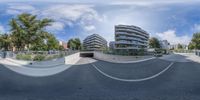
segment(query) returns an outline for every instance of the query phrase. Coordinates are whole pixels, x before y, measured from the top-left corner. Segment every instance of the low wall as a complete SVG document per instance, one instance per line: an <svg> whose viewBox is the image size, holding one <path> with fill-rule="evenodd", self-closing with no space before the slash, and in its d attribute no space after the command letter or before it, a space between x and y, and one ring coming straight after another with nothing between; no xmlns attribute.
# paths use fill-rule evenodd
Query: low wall
<svg viewBox="0 0 200 100"><path fill-rule="evenodd" d="M115 55L105 54L101 52L94 52L94 58L97 59L110 62L119 63L126 63L135 62L141 60L149 59L153 57L151 56L127 56Z"/></svg>
<svg viewBox="0 0 200 100"><path fill-rule="evenodd" d="M74 64L80 60L80 53L79 52L74 54L73 54L65 57L65 64Z"/></svg>
<svg viewBox="0 0 200 100"><path fill-rule="evenodd" d="M34 68L37 66L27 67L26 65L24 66L21 64L11 61L10 61L6 59L0 60L0 64L2 64L7 68L13 71L23 75L34 77L41 77L53 75L60 73L68 69L75 64L76 64L77 60L78 62L80 58L79 56L79 53L75 53L75 54L70 55L63 58L65 60L65 64L64 65L64 61L62 65L50 67L45 68L41 68L41 65L40 68ZM54 63L50 63L50 62L44 65L45 66L50 66Z"/></svg>
<svg viewBox="0 0 200 100"><path fill-rule="evenodd" d="M71 65L77 63L75 62L79 61L80 57L79 58L79 53L74 53L76 54L72 54L68 56L66 56L62 58L54 59L46 61L36 62L38 61L29 61L19 60L8 58L5 59L9 61L10 61L10 62L18 64L27 66L32 67L48 67L62 65L67 64ZM33 64L30 64L31 63Z"/></svg>

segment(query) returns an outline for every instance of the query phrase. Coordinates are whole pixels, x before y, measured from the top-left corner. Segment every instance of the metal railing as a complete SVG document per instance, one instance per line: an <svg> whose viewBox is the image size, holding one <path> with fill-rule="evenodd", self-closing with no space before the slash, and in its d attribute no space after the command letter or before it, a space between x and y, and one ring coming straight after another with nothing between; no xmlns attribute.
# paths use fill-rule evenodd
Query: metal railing
<svg viewBox="0 0 200 100"><path fill-rule="evenodd" d="M38 55L38 54L45 55L58 55L63 54L61 55L66 56L79 52L78 50L74 51L75 50L69 50L67 51L14 51L16 52L10 51L0 51L0 58L16 58L16 55L21 54L25 54Z"/></svg>
<svg viewBox="0 0 200 100"><path fill-rule="evenodd" d="M196 50L195 52L195 56L196 55L200 57L200 50Z"/></svg>

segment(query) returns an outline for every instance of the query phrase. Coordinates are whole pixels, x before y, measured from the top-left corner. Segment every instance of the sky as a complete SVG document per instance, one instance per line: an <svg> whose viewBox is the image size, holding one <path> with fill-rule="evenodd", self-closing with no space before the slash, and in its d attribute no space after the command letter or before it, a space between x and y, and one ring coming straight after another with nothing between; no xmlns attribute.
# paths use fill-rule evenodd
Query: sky
<svg viewBox="0 0 200 100"><path fill-rule="evenodd" d="M50 18L54 20L53 24L45 29L54 34L58 40L65 41L69 40L71 38L79 38L82 40L89 35L94 34L98 34L104 37L108 42L114 40L114 26L120 24L129 25L133 25L138 26L149 33L151 37L156 37L161 40L168 40L172 44L177 44L179 43L184 44L188 44L192 37L193 33L200 31L200 10L199 8L200 4L200 0L107 0L106 2L103 0L65 0L4 0L0 0L0 33L9 33L10 29L9 22L12 18L16 18L16 16L22 13L28 13L36 15L41 19L44 18Z"/></svg>

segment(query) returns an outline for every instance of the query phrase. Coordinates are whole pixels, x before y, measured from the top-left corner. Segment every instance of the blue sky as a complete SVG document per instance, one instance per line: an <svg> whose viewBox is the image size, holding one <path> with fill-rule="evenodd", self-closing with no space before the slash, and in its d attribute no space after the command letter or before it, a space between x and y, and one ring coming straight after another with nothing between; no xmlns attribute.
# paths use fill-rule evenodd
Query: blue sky
<svg viewBox="0 0 200 100"><path fill-rule="evenodd" d="M25 12L38 15L39 18L44 18L48 17L56 21L49 27L46 29L56 35L57 39L61 40L66 41L70 38L78 37L82 39L91 34L95 33L99 34L104 37L109 41L114 41L114 25L123 24L131 25L135 25L140 27L148 32L152 36L156 37L160 39L164 39L168 40L172 44L178 44L176 43L188 44L191 39L193 33L200 31L200 8L199 10L200 2L197 0L170 0L166 1L156 0L109 0L106 2L95 0L90 1L86 0L76 0L72 1L58 0L55 2L48 0L0 0L0 32L2 33L9 32L10 27L9 27L8 23L11 18L15 17L19 14Z"/></svg>

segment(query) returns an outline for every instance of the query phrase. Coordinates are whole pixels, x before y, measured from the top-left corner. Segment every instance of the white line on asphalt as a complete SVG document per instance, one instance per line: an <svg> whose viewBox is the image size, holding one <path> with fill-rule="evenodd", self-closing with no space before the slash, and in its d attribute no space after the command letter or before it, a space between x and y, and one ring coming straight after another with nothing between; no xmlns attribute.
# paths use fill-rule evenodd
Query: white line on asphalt
<svg viewBox="0 0 200 100"><path fill-rule="evenodd" d="M120 81L129 82L137 82L149 80L155 78L163 73L171 67L174 63L175 62L171 62L168 66L168 67L165 68L165 69L158 73L152 76L140 79L125 79L119 78L109 75L102 71L98 68L97 67L96 65L91 63L92 66L99 72L105 76L112 79Z"/></svg>

